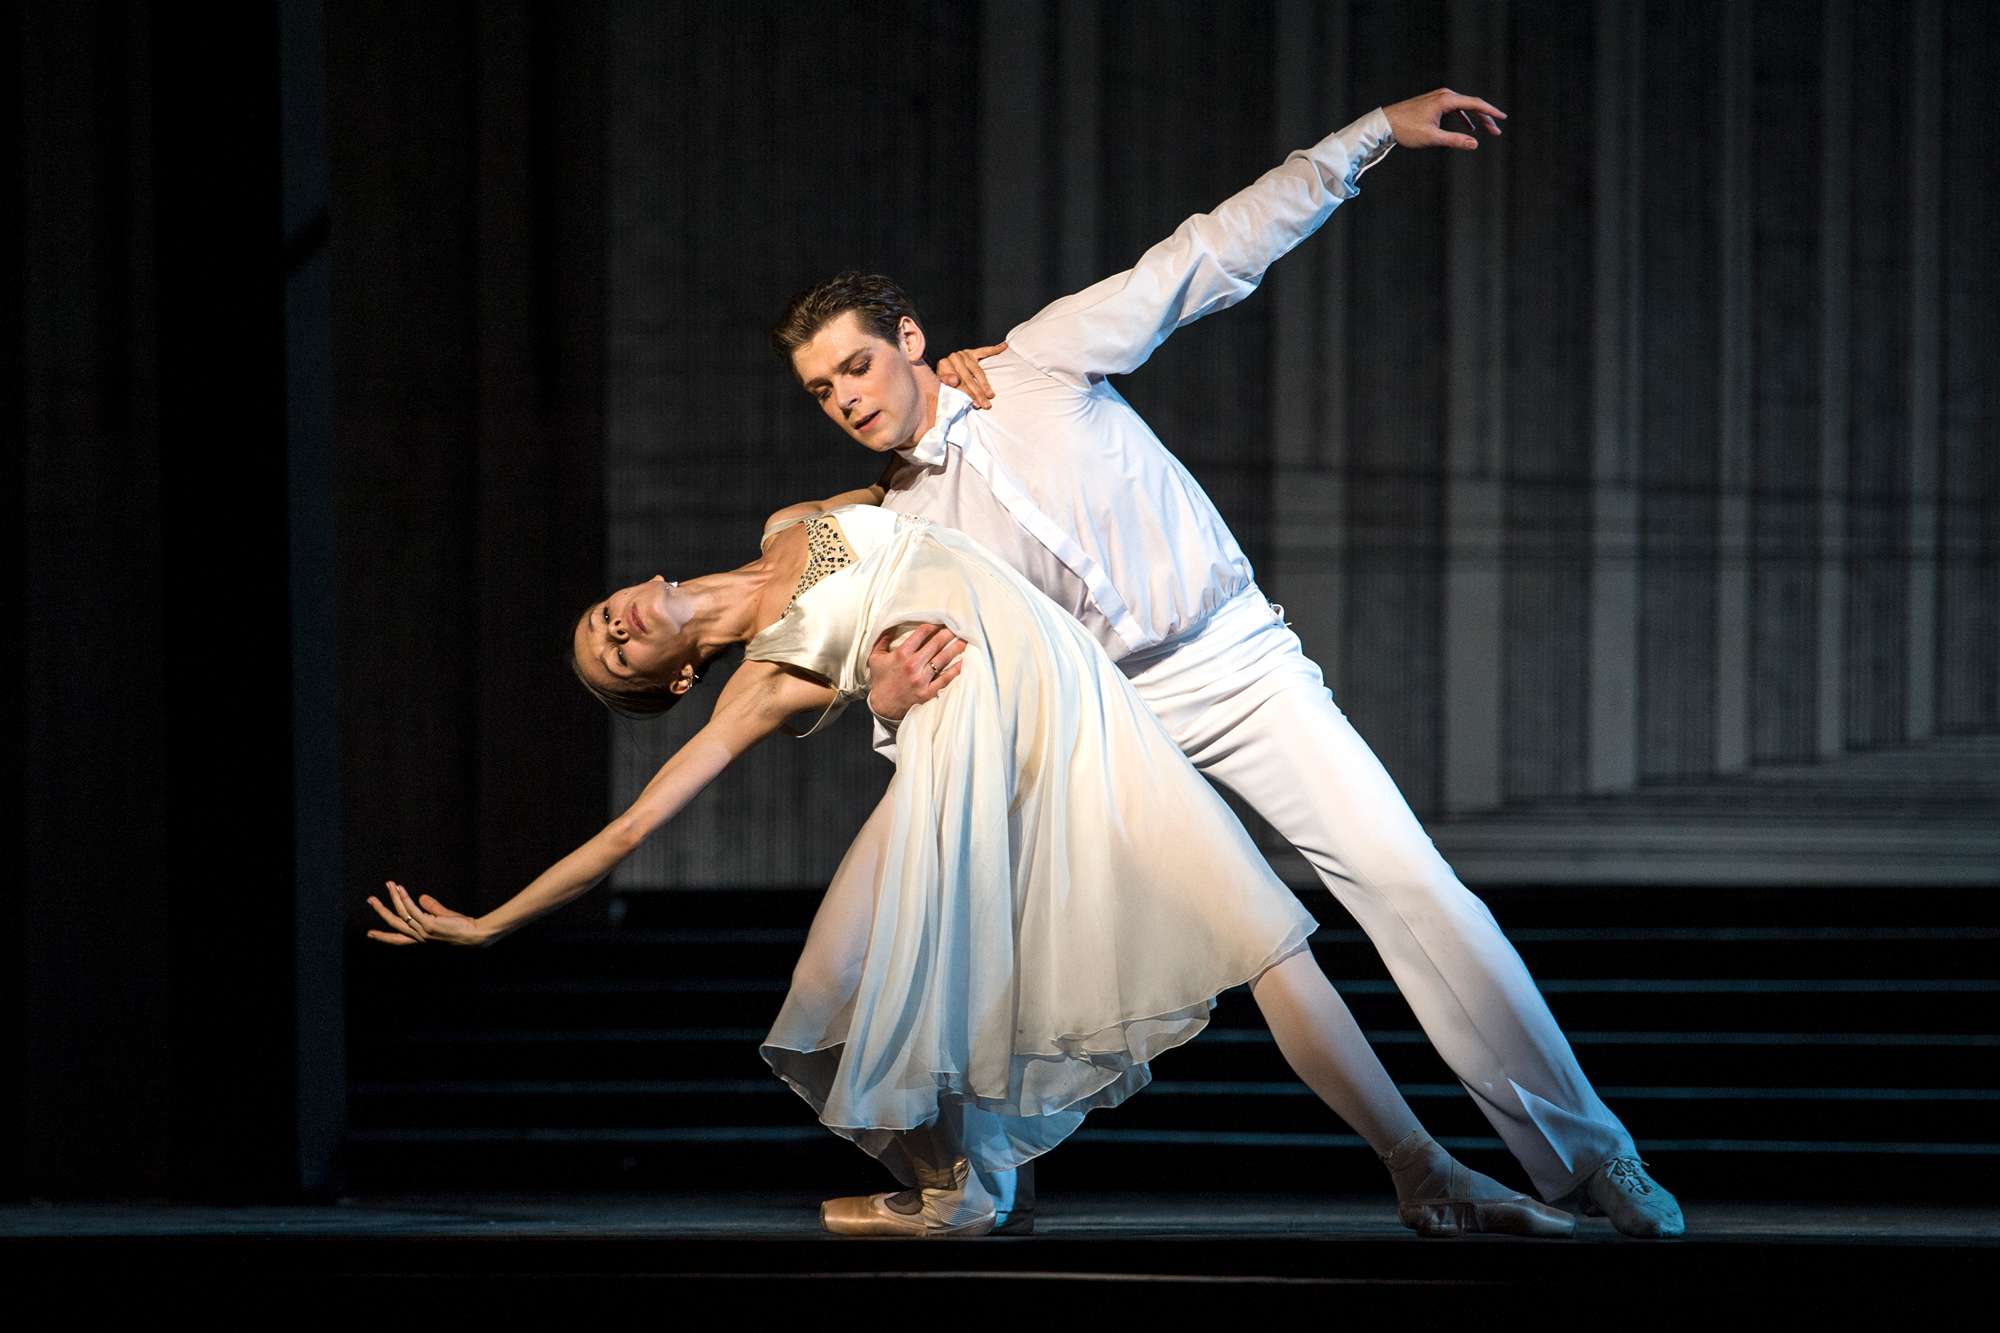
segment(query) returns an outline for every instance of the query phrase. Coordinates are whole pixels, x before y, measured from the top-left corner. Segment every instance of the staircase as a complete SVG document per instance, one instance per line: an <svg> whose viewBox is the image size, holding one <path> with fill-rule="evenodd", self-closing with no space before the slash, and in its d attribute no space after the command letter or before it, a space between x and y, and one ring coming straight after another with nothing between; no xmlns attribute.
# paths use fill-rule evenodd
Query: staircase
<svg viewBox="0 0 2000 1333"><path fill-rule="evenodd" d="M1527 962L1602 1097L1626 1120L1657 1176L1685 1197L1966 1199L2000 1181L2000 893L1966 886L1782 888L1704 885L1672 888L1499 887L1482 894ZM818 900L815 892L633 893L615 903L616 927L533 931L489 952L350 949L350 1188L363 1191L457 1188L865 1190L887 1179L862 1153L817 1125L805 1104L770 1074L756 1053ZM1386 1182L1367 1150L1292 1077L1242 989L1224 994L1208 1032L1155 1062L1156 1082L1123 1106L1098 1113L1042 1165L1042 1189L1379 1192ZM1490 1128L1426 1042L1365 940L1323 890L1303 889L1300 898L1323 922L1312 947L1429 1129L1473 1164L1521 1184Z"/></svg>

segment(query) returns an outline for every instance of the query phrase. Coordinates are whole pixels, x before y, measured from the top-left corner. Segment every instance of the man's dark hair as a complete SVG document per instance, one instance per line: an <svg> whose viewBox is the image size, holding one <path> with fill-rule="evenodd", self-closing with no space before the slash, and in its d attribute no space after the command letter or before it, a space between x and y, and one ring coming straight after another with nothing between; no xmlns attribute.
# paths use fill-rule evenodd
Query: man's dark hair
<svg viewBox="0 0 2000 1333"><path fill-rule="evenodd" d="M827 325L849 310L855 312L862 329L893 344L896 340L899 322L904 315L921 324L911 299L887 276L849 271L828 279L794 297L771 332L771 344L777 355L789 365L792 354Z"/></svg>

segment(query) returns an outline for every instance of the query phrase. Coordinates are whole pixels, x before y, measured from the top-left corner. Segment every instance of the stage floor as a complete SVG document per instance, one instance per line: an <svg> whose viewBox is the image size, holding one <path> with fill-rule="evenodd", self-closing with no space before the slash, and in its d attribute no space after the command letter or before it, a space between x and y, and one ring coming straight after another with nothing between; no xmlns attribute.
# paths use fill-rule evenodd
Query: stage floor
<svg viewBox="0 0 2000 1333"><path fill-rule="evenodd" d="M1837 1311L1930 1304L1989 1276L2000 1248L2000 1212L1990 1207L1686 1201L1691 1234L1678 1242L1629 1242L1600 1219L1585 1219L1574 1241L1420 1240L1396 1225L1388 1199L1088 1195L1046 1201L1034 1236L931 1243L837 1239L818 1231L815 1196L435 1195L355 1199L329 1206L232 1207L135 1203L22 1205L0 1207L0 1245L17 1280L115 1301L117 1293L226 1288L249 1303L410 1296L518 1311L520 1301L654 1302L676 1289L702 1292L703 1300L823 1308L828 1299L882 1300L885 1280L923 1279L920 1290L1003 1302L1111 1289L1150 1305L1256 1287L1259 1301L1312 1302L1333 1293L1392 1309L1419 1288L1451 1303L1460 1296L1536 1309L1552 1298L1596 1292L1641 1306L1626 1317L1710 1306ZM103 1274L121 1274L122 1289L101 1285Z"/></svg>

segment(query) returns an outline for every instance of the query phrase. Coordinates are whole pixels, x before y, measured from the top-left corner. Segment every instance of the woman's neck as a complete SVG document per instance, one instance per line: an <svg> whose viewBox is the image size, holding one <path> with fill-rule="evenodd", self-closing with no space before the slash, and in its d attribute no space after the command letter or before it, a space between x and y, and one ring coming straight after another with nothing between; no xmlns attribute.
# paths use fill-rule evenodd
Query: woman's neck
<svg viewBox="0 0 2000 1333"><path fill-rule="evenodd" d="M749 640L773 617L759 613L772 598L773 584L785 577L785 561L774 558L774 550L737 569L703 576L680 583L679 589L692 605L683 629L695 642L703 660L726 648ZM795 582L800 570L790 569L790 578Z"/></svg>

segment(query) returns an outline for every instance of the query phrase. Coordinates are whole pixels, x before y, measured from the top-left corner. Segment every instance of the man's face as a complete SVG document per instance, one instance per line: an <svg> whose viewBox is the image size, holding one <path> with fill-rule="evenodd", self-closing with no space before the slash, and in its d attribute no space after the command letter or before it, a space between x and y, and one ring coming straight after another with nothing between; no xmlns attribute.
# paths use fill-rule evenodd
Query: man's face
<svg viewBox="0 0 2000 1333"><path fill-rule="evenodd" d="M890 343L864 329L854 311L842 313L792 353L792 366L805 389L815 398L824 413L852 438L875 452L889 452L914 442L924 418L924 404L914 368L923 363L924 342L921 329L907 317L902 320L897 343Z"/></svg>

